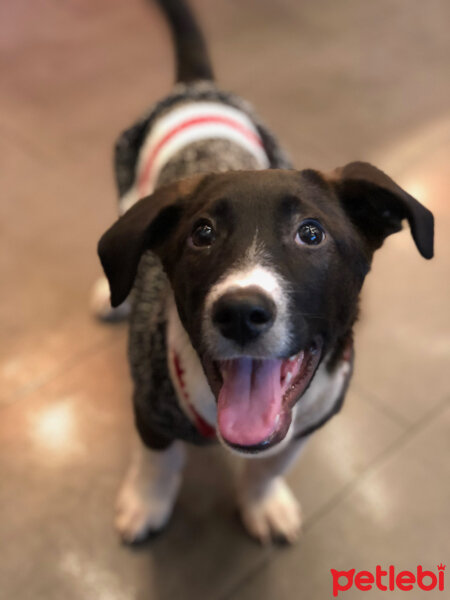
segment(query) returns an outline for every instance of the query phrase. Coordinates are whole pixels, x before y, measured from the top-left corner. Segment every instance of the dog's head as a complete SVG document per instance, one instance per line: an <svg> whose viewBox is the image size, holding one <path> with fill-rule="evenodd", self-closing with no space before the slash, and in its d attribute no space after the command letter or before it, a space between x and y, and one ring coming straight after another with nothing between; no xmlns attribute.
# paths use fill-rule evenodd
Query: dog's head
<svg viewBox="0 0 450 600"><path fill-rule="evenodd" d="M366 163L352 163L327 175L312 170L298 171L269 170L206 175L170 185L137 203L106 232L99 243L99 255L110 284L112 305L116 306L125 300L132 287L142 253L149 248L159 256L172 286L180 318L200 359L218 403L218 424L221 436L231 446L252 450L265 448L282 440L289 427L292 408L308 387L321 360L330 349L351 330L357 314L358 296L374 252L387 236L400 230L402 220L407 218L417 249L426 259L433 256L433 215L381 171Z"/></svg>

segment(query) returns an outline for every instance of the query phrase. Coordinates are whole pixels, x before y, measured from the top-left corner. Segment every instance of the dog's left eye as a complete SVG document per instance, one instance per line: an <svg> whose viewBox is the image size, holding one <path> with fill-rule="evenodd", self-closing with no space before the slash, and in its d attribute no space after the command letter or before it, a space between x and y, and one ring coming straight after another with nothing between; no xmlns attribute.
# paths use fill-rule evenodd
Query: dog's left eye
<svg viewBox="0 0 450 600"><path fill-rule="evenodd" d="M321 225L317 221L313 220L305 220L299 227L296 235L295 240L297 244L318 245L323 241L325 237L325 233Z"/></svg>
<svg viewBox="0 0 450 600"><path fill-rule="evenodd" d="M192 244L197 247L205 247L210 246L214 243L215 239L215 233L213 225L207 221L202 221L195 226L191 235L190 240Z"/></svg>

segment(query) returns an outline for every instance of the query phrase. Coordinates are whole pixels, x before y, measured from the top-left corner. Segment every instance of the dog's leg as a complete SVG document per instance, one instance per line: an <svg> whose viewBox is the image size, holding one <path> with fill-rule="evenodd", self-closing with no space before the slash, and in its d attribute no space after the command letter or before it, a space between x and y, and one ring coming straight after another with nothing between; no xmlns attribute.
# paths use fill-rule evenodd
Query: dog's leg
<svg viewBox="0 0 450 600"><path fill-rule="evenodd" d="M299 504L282 476L292 464L297 457L304 444L304 440L292 441L288 446L277 454L266 458L254 458L246 460L238 489L238 499L241 517L244 525L250 535L262 543L268 543L272 538L292 543L297 540L301 526L301 510Z"/></svg>
<svg viewBox="0 0 450 600"><path fill-rule="evenodd" d="M119 493L117 503L115 525L124 542L129 543L135 543L144 540L150 533L155 532L165 526L171 515L181 481L181 473L185 460L185 455L183 443L178 441L172 443L166 450L160 451L151 450L145 446L140 439L136 436L135 446L131 463Z"/></svg>

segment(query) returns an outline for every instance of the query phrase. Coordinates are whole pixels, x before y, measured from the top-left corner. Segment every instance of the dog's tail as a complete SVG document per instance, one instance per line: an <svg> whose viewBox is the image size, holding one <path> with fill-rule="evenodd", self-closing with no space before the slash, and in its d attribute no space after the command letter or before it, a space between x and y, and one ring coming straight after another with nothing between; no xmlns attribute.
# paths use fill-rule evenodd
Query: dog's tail
<svg viewBox="0 0 450 600"><path fill-rule="evenodd" d="M214 76L207 49L204 37L189 6L182 0L156 0L164 13L168 21L174 42L176 59L176 82L188 83L199 80L213 80Z"/></svg>

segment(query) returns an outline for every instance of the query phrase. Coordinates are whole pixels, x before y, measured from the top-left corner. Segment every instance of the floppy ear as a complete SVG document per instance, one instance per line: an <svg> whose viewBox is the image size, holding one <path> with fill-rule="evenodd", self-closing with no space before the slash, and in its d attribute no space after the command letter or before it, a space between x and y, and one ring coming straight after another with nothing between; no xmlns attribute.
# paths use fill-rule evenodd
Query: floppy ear
<svg viewBox="0 0 450 600"><path fill-rule="evenodd" d="M194 191L204 176L202 175L159 188L151 195L140 200L133 206L108 229L101 238L98 244L98 254L110 287L111 297L111 305L115 307L122 303L127 297L133 285L141 256L148 249L156 249L165 241L179 220L184 210L184 202Z"/></svg>
<svg viewBox="0 0 450 600"><path fill-rule="evenodd" d="M421 255L428 259L433 258L433 242L434 220L432 213L406 192L384 173L368 163L360 162L352 162L345 166L337 169L330 174L329 178L347 214L369 243L372 251L380 247L387 236L402 229L401 221L407 218L414 241Z"/></svg>

